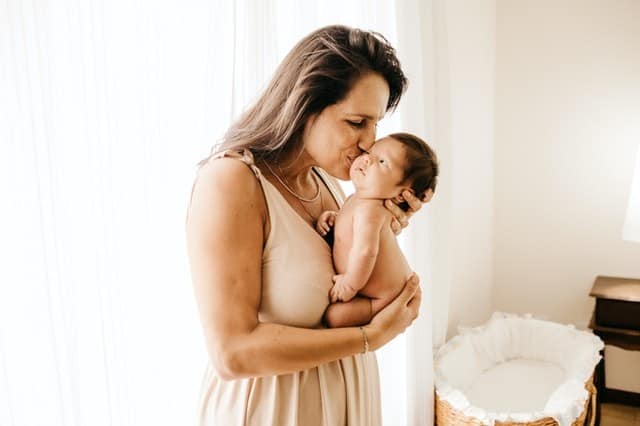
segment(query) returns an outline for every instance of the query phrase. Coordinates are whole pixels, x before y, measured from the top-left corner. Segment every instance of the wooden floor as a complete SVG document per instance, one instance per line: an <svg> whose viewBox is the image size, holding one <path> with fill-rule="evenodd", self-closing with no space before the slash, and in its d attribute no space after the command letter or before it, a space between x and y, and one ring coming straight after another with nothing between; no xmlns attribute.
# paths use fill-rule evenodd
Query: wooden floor
<svg viewBox="0 0 640 426"><path fill-rule="evenodd" d="M640 408L611 403L603 403L601 406L601 426L640 426Z"/></svg>

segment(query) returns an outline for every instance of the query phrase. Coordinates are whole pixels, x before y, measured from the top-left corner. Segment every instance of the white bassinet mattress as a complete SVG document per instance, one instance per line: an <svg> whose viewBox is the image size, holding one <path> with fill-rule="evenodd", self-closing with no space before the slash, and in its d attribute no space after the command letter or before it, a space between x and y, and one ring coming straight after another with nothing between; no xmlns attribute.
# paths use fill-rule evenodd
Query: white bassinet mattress
<svg viewBox="0 0 640 426"><path fill-rule="evenodd" d="M460 330L460 334L452 339L437 352L435 362L435 382L439 398L467 416L474 417L486 424L491 424L495 421L530 422L552 416L561 426L569 425L582 413L588 393L584 387L600 358L599 352L603 346L602 341L592 333L577 330L573 327L531 318L531 315L521 316L496 312L484 326Z"/></svg>
<svg viewBox="0 0 640 426"><path fill-rule="evenodd" d="M557 365L549 362L524 359L514 359L497 365L480 374L464 393L471 404L489 411L502 411L521 412L542 411L553 391L561 385L565 376L564 370Z"/></svg>

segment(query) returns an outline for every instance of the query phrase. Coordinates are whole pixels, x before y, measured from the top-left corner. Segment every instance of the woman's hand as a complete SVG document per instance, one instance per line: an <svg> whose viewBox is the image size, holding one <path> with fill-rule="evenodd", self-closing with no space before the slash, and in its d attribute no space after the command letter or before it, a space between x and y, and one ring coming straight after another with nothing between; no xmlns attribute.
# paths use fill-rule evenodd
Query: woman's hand
<svg viewBox="0 0 640 426"><path fill-rule="evenodd" d="M390 199L385 200L385 207L392 213L393 217L391 224L392 230L396 236L408 225L408 221L411 216L421 208L423 203L428 203L435 193L430 189L425 194L422 200L418 199L414 194L407 190L403 191L402 196L409 205L408 211L404 211Z"/></svg>
<svg viewBox="0 0 640 426"><path fill-rule="evenodd" d="M373 318L366 328L370 336L371 349L375 350L382 346L404 331L417 318L421 301L421 290L419 286L419 278L414 272L407 280L403 289L397 297L377 314Z"/></svg>

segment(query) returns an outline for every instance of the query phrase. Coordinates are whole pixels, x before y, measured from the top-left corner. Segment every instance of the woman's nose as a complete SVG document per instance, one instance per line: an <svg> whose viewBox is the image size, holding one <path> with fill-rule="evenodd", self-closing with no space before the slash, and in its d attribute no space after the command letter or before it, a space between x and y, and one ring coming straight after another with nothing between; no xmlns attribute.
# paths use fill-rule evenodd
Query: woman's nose
<svg viewBox="0 0 640 426"><path fill-rule="evenodd" d="M369 152L369 151L372 147L374 143L375 137L371 137L373 138L361 138L361 139L358 144L358 148L363 152Z"/></svg>
<svg viewBox="0 0 640 426"><path fill-rule="evenodd" d="M368 152L374 144L376 135L376 125L368 127L361 133L359 141L358 146L362 151Z"/></svg>

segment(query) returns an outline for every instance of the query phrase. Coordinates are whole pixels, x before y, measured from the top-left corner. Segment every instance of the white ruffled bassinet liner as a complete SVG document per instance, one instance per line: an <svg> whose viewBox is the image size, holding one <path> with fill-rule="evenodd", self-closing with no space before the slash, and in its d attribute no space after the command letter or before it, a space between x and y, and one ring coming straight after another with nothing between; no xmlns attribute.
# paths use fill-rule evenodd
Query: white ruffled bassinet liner
<svg viewBox="0 0 640 426"><path fill-rule="evenodd" d="M576 330L573 325L564 325L532 318L531 315L520 316L496 311L485 325L473 328L459 328L459 334L440 348L435 357L435 386L440 399L447 402L457 411L491 426L495 421L531 422L552 416L561 426L569 426L581 414L588 396L584 386L600 359L599 351L604 347L601 339L589 332ZM502 364L510 364L509 368L522 368L528 361L534 367L540 367L546 364L551 367L550 373L559 384L549 396L541 411L519 412L491 411L471 404L465 393L474 387L476 380L485 372ZM532 383L523 382L518 389L519 395L526 397L526 390ZM535 376L539 383L545 379Z"/></svg>

